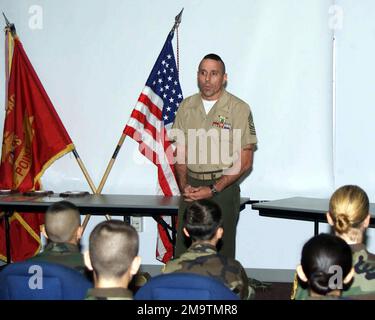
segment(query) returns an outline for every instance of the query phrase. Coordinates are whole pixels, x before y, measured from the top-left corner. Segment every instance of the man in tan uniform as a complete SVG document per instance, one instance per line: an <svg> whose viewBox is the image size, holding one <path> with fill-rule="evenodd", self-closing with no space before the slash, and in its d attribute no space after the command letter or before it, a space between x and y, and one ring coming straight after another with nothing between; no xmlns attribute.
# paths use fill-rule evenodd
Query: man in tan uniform
<svg viewBox="0 0 375 320"><path fill-rule="evenodd" d="M225 90L227 75L225 71L225 64L217 54L209 54L204 57L199 65L197 77L200 92L183 100L178 110L173 127L173 133L176 143L177 160L175 165L178 183L183 198L180 205L178 217L180 222L186 207L192 201L211 198L221 207L225 232L219 252L231 258L235 258L235 248L236 226L238 221L240 206L240 192L238 179L252 168L253 154L257 138L250 108L246 103ZM175 253L175 257L181 255L187 248L182 230L182 223L179 223Z"/></svg>

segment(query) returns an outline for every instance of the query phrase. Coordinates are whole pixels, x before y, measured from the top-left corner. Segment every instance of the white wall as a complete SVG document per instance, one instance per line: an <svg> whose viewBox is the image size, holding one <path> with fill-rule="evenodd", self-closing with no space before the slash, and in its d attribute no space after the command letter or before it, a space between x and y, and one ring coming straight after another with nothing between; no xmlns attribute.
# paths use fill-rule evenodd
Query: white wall
<svg viewBox="0 0 375 320"><path fill-rule="evenodd" d="M251 105L259 141L253 172L242 184L242 195L257 199L277 199L296 195L328 198L334 189L341 184L355 182L366 188L373 201L371 161L375 153L367 146L371 135L373 84L374 22L369 13L375 9L375 4L371 0L353 1L336 1L344 10L344 27L337 31L337 113L332 112L332 31L329 27L332 17L328 11L333 2L329 0L244 0L222 1L215 0L109 1L70 0L58 1L0 0L0 7L16 25L18 34L32 63L96 185L98 185L126 122L178 12L185 7L180 32L180 79L185 97L197 91L195 75L199 61L206 53L215 52L222 56L227 66L229 80L227 89ZM237 256L246 268L270 268L293 269L298 260L302 243L313 234L313 223L265 218L247 208L240 216L237 241ZM156 170L152 164L145 163L134 141L126 139L104 189L103 193L140 194L154 194L156 189ZM73 156L67 155L53 164L43 176L44 188L58 192L73 190L90 190ZM159 264L155 259L156 226L152 219L146 219L141 239L141 255L145 264ZM33 16L28 9L37 4L43 11L43 29L31 29L29 23ZM104 218L91 218L82 245L87 246L87 236L95 224ZM4 101L4 90L0 91L0 102ZM0 41L0 52L4 52L3 41ZM0 124L4 119L4 114L0 113ZM4 88L3 71L0 80Z"/></svg>

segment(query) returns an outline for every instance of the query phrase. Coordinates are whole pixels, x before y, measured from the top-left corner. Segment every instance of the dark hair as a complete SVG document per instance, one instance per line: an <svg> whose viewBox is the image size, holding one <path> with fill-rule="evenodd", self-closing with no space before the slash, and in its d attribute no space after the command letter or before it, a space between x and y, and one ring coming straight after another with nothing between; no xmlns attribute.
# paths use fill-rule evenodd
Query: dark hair
<svg viewBox="0 0 375 320"><path fill-rule="evenodd" d="M209 59L221 62L223 67L223 74L227 73L226 72L226 69L224 61L223 61L219 55L212 53L205 55L202 60L207 59Z"/></svg>
<svg viewBox="0 0 375 320"><path fill-rule="evenodd" d="M336 236L325 234L321 234L314 237L305 243L302 250L301 263L302 268L308 280L308 284L311 290L319 294L325 295L336 288L330 287L330 279L334 274L333 265L341 268L343 280L350 273L352 266L352 254L350 246L342 239Z"/></svg>
<svg viewBox="0 0 375 320"><path fill-rule="evenodd" d="M48 238L52 241L58 243L62 243L71 241L80 225L80 214L78 208L72 203L68 201L62 201L52 204L47 210L45 216L45 228Z"/></svg>
<svg viewBox="0 0 375 320"><path fill-rule="evenodd" d="M199 200L192 203L185 211L183 217L184 225L191 237L192 241L205 240L209 240L213 238L217 229L222 226L222 215L220 207L215 203L209 200Z"/></svg>
<svg viewBox="0 0 375 320"><path fill-rule="evenodd" d="M89 253L92 266L98 277L111 278L119 278L125 274L138 253L139 243L138 235L135 229L131 226L120 220L111 220L99 223L93 230L89 238Z"/></svg>
<svg viewBox="0 0 375 320"><path fill-rule="evenodd" d="M61 201L53 203L47 210L46 213L53 213L60 212L64 211L69 210L79 211L77 207L77 206L70 202L63 200L65 201Z"/></svg>

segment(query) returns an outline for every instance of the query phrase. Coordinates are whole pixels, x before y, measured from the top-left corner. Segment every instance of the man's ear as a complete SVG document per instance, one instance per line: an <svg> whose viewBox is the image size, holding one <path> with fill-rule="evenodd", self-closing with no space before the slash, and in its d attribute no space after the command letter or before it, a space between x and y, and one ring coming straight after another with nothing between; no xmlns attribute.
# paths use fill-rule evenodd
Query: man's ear
<svg viewBox="0 0 375 320"><path fill-rule="evenodd" d="M81 238L83 233L83 228L84 227L80 226L77 228L76 235L77 240L78 242Z"/></svg>
<svg viewBox="0 0 375 320"><path fill-rule="evenodd" d="M44 223L41 227L41 231L43 235L47 240L48 238L48 236L45 228L45 224Z"/></svg>
<svg viewBox="0 0 375 320"><path fill-rule="evenodd" d="M183 234L184 233L186 237L190 238L190 235L186 228L184 226L183 230Z"/></svg>
<svg viewBox="0 0 375 320"><path fill-rule="evenodd" d="M298 265L296 269L297 274L298 276L303 282L307 282L308 280L305 274L301 265Z"/></svg>
<svg viewBox="0 0 375 320"><path fill-rule="evenodd" d="M141 263L141 258L140 256L136 256L133 260L129 268L130 274L131 276L135 275L138 271L140 267Z"/></svg>
<svg viewBox="0 0 375 320"><path fill-rule="evenodd" d="M330 214L330 212L327 212L326 215L327 222L328 222L330 226L334 226L334 222Z"/></svg>
<svg viewBox="0 0 375 320"><path fill-rule="evenodd" d="M84 262L87 268L92 271L93 269L91 262L90 256L89 255L89 251L86 250L83 254L84 258Z"/></svg>
<svg viewBox="0 0 375 320"><path fill-rule="evenodd" d="M227 74L226 72L223 77L223 86L225 86L227 82L228 79Z"/></svg>
<svg viewBox="0 0 375 320"><path fill-rule="evenodd" d="M344 281L343 279L344 284L348 284L352 279L354 276L354 272L355 274L354 268L352 267L350 272L349 273L345 278Z"/></svg>
<svg viewBox="0 0 375 320"><path fill-rule="evenodd" d="M219 227L216 231L215 235L218 240L219 240L223 237L224 229L221 227Z"/></svg>

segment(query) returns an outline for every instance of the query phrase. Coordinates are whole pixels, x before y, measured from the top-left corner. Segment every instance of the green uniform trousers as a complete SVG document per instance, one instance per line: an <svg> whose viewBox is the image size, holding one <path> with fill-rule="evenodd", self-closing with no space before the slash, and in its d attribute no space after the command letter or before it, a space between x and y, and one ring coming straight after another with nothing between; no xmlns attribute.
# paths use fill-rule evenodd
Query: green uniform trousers
<svg viewBox="0 0 375 320"><path fill-rule="evenodd" d="M222 213L224 234L222 240L218 244L218 252L228 257L235 259L235 250L236 228L238 221L240 209L240 189L238 183L234 183L210 199L215 202L220 206ZM177 235L175 251L175 257L177 257L184 253L190 245L191 241L185 237L182 230L183 226L183 214L185 210L190 203L183 200L182 195L181 197L178 214L178 220ZM215 183L217 180L198 180L188 176L188 184L194 187L203 186L207 186Z"/></svg>

